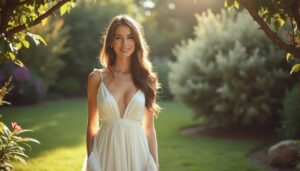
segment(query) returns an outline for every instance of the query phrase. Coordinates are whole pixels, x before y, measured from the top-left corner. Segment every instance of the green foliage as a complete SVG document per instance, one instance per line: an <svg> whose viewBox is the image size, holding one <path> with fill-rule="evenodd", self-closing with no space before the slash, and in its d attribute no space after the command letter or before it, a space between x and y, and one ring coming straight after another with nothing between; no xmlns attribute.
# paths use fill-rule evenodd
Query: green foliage
<svg viewBox="0 0 300 171"><path fill-rule="evenodd" d="M46 18L49 16L61 7L61 14L63 14L71 8L75 6L75 0L61 0L39 1L20 1L2 0L0 3L0 22L0 58L1 62L5 61L10 60L23 67L23 64L17 55L18 51L23 47L27 48L31 47L28 38L31 38L37 45L41 42L45 44L45 40L40 36L36 34L31 33L27 31L30 27L36 25L40 23L45 24L46 22Z"/></svg>
<svg viewBox="0 0 300 171"><path fill-rule="evenodd" d="M179 43L181 39L186 35L183 34L186 34L183 27L184 25L174 18L168 18L168 19L164 17L164 23L162 24L158 22L160 21L156 19L162 17L160 16L156 16L158 17L148 18L147 20L144 24L146 39L148 43L149 41L149 45L151 48L151 55L158 58L166 56L166 57L170 57L171 53L171 49L173 48L175 44ZM159 34L158 32L159 29Z"/></svg>
<svg viewBox="0 0 300 171"><path fill-rule="evenodd" d="M41 79L36 75L24 67L20 67L15 65L11 63L7 63L0 65L0 74L3 78L3 80L1 78L0 81L7 79L11 74L12 76L12 83L14 87L11 92L7 96L7 100L13 103L14 104L30 104L35 103L44 98L46 93L47 87L43 81L42 79Z"/></svg>
<svg viewBox="0 0 300 171"><path fill-rule="evenodd" d="M22 128L15 122L12 123L12 127L13 131L12 131L6 126L4 122L0 121L0 170L7 171L8 171L14 167L10 164L12 160L16 160L26 164L26 162L25 158L29 157L25 154L25 150L24 146L31 148L31 146L27 143L32 142L38 143L40 142L35 139L26 137L20 137L19 135L32 130L22 130ZM9 102L5 101L4 102L4 97L11 91L13 87L10 85L12 80L11 76L8 81L0 88L0 107L4 104L10 104ZM0 115L0 119L2 119L2 115Z"/></svg>
<svg viewBox="0 0 300 171"><path fill-rule="evenodd" d="M38 80L38 78L28 73L23 66L23 64L17 55L20 49L30 47L30 41L26 38L31 38L36 45L41 43L46 44L45 40L39 35L31 33L27 31L30 27L41 23L45 24L46 18L54 13L54 11L62 7L61 11L61 15L70 10L74 5L75 0L60 0L38 1L25 1L0 0L0 7L0 65L2 65L0 75L0 81L4 80L7 73L3 73L4 68L3 65L8 65L7 61L11 61L24 68L18 68L13 72L15 87L18 92L12 95L21 94L25 94L28 99L21 99L27 101L39 99L40 95L45 91L45 87L42 82ZM21 130L21 127L15 123L11 124L14 130L12 131L2 122L0 122L0 141L1 145L0 150L0 170L9 170L13 167L10 161L15 160L26 163L25 158L29 158L25 153L24 146L31 147L28 142L40 143L38 141L32 138L23 138L18 135L32 130ZM3 100L5 95L13 88L10 85L11 77L0 90L0 105L7 104L11 104Z"/></svg>
<svg viewBox="0 0 300 171"><path fill-rule="evenodd" d="M247 7L251 8L261 15L261 16L265 21L267 23L270 25L273 25L276 31L285 24L285 22L291 19L294 20L293 18L289 18L293 16L291 10L293 3L298 0L275 0L269 1L271 0L264 1L258 0L254 0L250 2L249 1L246 5L246 9ZM240 3L244 4L244 0L226 0L224 4L225 7L230 10L233 6L237 9L239 9L239 3Z"/></svg>
<svg viewBox="0 0 300 171"><path fill-rule="evenodd" d="M246 9L247 9L249 13L253 18L260 26L265 33L273 42L275 44L287 52L286 59L287 57L288 62L291 57L295 57L300 59L300 15L299 11L300 7L300 0L270 0L266 1L256 0L249 1L245 0L226 0L224 5L229 11L233 6L238 9L240 3ZM275 33L273 31L269 26L272 26L278 34L279 29L287 22L290 22L292 28L290 29L289 34L285 36L288 41L284 41ZM297 72L300 64L295 64L292 68L290 73Z"/></svg>
<svg viewBox="0 0 300 171"><path fill-rule="evenodd" d="M60 56L65 53L69 50L65 47L66 42L68 38L68 33L69 29L67 27L63 27L64 23L63 19L55 18L51 18L44 26L40 25L31 28L30 31L42 36L45 40L47 42L47 46L32 46L28 49L21 51L20 56L24 56L23 61L31 70L33 72L41 78L42 78L46 85L49 86L55 84L58 76L58 72L64 67L64 63ZM29 42L32 43L32 41Z"/></svg>
<svg viewBox="0 0 300 171"><path fill-rule="evenodd" d="M79 89L79 85L78 81L70 77L67 77L57 83L55 87L57 92L63 95L70 96L75 95L77 93Z"/></svg>
<svg viewBox="0 0 300 171"><path fill-rule="evenodd" d="M6 104L10 104L10 102L4 100L5 95L7 94L12 90L13 86L11 86L12 77L11 76L0 89L0 106ZM1 78L0 81L2 81ZM1 113L0 115L1 117Z"/></svg>
<svg viewBox="0 0 300 171"><path fill-rule="evenodd" d="M300 64L295 64L292 68L290 73L297 72L300 70Z"/></svg>
<svg viewBox="0 0 300 171"><path fill-rule="evenodd" d="M27 137L22 137L19 135L27 132L31 132L31 130L23 129L18 125L16 124L18 123L13 122L12 125L13 130L12 131L2 122L0 122L0 170L8 171L12 169L14 167L10 164L12 160L16 160L26 164L26 160L25 159L29 157L25 154L25 146L31 148L29 142L39 143L40 142L35 139Z"/></svg>
<svg viewBox="0 0 300 171"><path fill-rule="evenodd" d="M204 11L209 8L216 12L220 10L223 6L224 0L212 0L214 1L200 0L197 1L193 0L178 0L166 1L160 0L156 1L154 0L150 0L155 4L152 8L142 5L143 4L149 2L148 0L139 0L138 2L141 4L141 11L145 14L146 21L142 24L144 25L146 38L151 48L151 56L160 58L164 57L169 58L172 54L171 52L175 44L180 43L180 40L184 38L193 36L193 27L197 22L194 16L195 13ZM170 8L172 6L175 8Z"/></svg>
<svg viewBox="0 0 300 171"><path fill-rule="evenodd" d="M158 80L161 85L161 89L159 89L158 98L162 100L171 100L173 99L173 95L171 94L170 89L168 83L168 76L170 69L168 65L168 64L170 61L166 58L156 58L152 61L153 65L153 68L156 73L157 73L158 77L159 80Z"/></svg>
<svg viewBox="0 0 300 171"><path fill-rule="evenodd" d="M116 1L80 1L77 6L73 9L71 13L64 15L65 25L66 27L70 28L69 37L66 46L71 50L61 56L66 66L59 72L61 76L59 79L59 83L67 75L74 79L83 87L87 84L81 80L86 80L88 73L94 68L100 67L98 61L98 57L100 50L100 44L102 40L101 35L104 31L105 27L108 26L110 20L116 15L123 13L131 15L134 17L137 10L136 6L132 2L131 0L125 1L118 0Z"/></svg>
<svg viewBox="0 0 300 171"><path fill-rule="evenodd" d="M263 123L278 116L282 108L280 101L287 83L286 82L288 75L281 67L282 60L279 58L283 53L274 47L263 33L257 30L257 26L249 16L243 13L238 13L232 10L228 15L224 10L218 16L209 11L197 16L198 24L195 28L195 39L190 39L184 42L173 51L178 60L170 65L169 85L173 94L193 109L196 116L204 116L208 121L221 124L238 123L246 124L257 123Z"/></svg>
<svg viewBox="0 0 300 171"><path fill-rule="evenodd" d="M300 85L298 84L291 89L291 90L287 92L284 99L283 100L283 111L281 124L280 133L286 138L300 139L300 124L299 126L300 118L299 112L300 110Z"/></svg>

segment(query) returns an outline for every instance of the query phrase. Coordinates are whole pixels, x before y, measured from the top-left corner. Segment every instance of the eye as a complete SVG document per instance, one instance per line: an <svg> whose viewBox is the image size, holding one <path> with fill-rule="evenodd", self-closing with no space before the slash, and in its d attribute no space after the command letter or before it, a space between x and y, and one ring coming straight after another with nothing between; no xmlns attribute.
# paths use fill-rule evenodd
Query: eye
<svg viewBox="0 0 300 171"><path fill-rule="evenodd" d="M115 41L116 40L118 40L122 37L118 36L114 36Z"/></svg>

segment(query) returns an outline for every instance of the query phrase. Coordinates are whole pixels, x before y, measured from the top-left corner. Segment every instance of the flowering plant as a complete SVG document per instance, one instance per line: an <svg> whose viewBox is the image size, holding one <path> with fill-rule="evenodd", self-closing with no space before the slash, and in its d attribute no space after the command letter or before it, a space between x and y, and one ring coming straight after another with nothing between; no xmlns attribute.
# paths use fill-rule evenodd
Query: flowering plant
<svg viewBox="0 0 300 171"><path fill-rule="evenodd" d="M26 163L25 158L29 158L28 157L24 152L25 150L24 146L31 148L31 146L27 143L30 142L34 142L40 144L38 143L40 142L35 139L27 137L22 137L18 135L25 133L26 132L31 132L31 130L26 129L22 129L20 125L17 124L19 123L13 122L11 123L12 129L11 131L4 123L0 121L0 170L8 171L12 169L14 167L9 163L13 160L17 160L23 162L21 163ZM4 104L11 104L8 102L3 100L5 95L13 88L10 84L11 80L11 77L5 84L3 87L0 87L0 106ZM1 118L1 113L0 115L0 120Z"/></svg>
<svg viewBox="0 0 300 171"><path fill-rule="evenodd" d="M37 102L45 97L47 89L47 86L41 78L37 75L27 68L23 67L18 67L13 64L9 63L4 63L6 64L0 64L0 82L4 81L5 80L9 77L13 78L12 79L12 83L14 87L11 92L7 94L6 99L11 102L15 105L26 104L32 104Z"/></svg>
<svg viewBox="0 0 300 171"><path fill-rule="evenodd" d="M32 142L40 144L38 140L31 138L18 136L26 132L30 132L33 130L24 129L20 128L22 127L15 122L11 123L12 127L12 131L2 122L0 122L0 170L9 170L14 167L9 163L13 160L16 160L21 162L25 164L26 163L25 158L29 158L28 157L24 152L25 150L24 146L31 148L31 147L28 143L28 142Z"/></svg>

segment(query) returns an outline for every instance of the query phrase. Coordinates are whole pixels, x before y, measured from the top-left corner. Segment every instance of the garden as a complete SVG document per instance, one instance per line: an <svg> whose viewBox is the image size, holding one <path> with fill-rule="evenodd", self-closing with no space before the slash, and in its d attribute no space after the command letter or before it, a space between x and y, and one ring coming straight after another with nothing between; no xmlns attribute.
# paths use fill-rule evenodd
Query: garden
<svg viewBox="0 0 300 171"><path fill-rule="evenodd" d="M201 0L171 0L167 1L159 0L94 1L56 0L47 1L13 0L5 0L0 2L0 93L0 144L0 170L37 171L56 171L81 170L86 155L87 91L88 74L95 68L101 68L98 58L101 48L103 34L110 20L118 14L128 14L142 24L146 40L150 48L149 58L152 63L153 71L157 74L161 87L158 91L157 100L162 109L155 121L157 135L160 171L266 171L270 170L283 171L295 171L300 169L300 79L299 75L300 65L300 2L296 0L276 0L272 1L220 0L213 1Z"/></svg>

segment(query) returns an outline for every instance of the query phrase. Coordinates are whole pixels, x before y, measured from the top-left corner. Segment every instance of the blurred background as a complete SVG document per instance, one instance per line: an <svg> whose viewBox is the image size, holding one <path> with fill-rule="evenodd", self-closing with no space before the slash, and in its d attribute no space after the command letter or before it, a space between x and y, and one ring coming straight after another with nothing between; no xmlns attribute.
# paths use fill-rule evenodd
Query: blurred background
<svg viewBox="0 0 300 171"><path fill-rule="evenodd" d="M160 171L233 171L290 170L296 169L299 147L296 147L296 155L283 153L278 156L285 158L289 155L291 163L278 166L272 164L275 155L270 157L270 146L283 140L300 139L300 95L299 74L289 74L292 63L285 60L285 53L274 45L262 31L246 10L227 10L224 6L224 0L124 0L76 1L76 6L63 16L55 15L50 17L47 23L30 28L30 32L41 35L48 44L36 46L30 39L30 47L19 51L18 55L26 67L22 68L12 62L0 63L0 82L2 87L11 75L13 89L4 98L12 104L0 107L3 122L10 126L10 123L16 121L21 127L33 130L33 132L25 134L40 141L40 145L32 143L32 150L27 151L29 158L26 165L18 162L13 162L16 171L57 171L80 170L86 154L85 141L85 129L87 117L86 86L89 73L95 68L101 68L98 61L104 31L113 17L119 14L128 14L143 24L145 37L150 47L150 60L161 84L158 101L163 109L156 121L160 166ZM278 34L283 37L293 27L287 22L279 29ZM294 141L286 143L284 147L294 147Z"/></svg>

